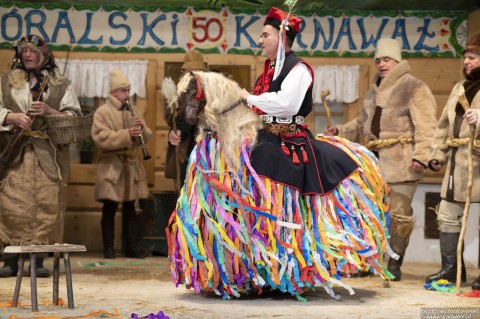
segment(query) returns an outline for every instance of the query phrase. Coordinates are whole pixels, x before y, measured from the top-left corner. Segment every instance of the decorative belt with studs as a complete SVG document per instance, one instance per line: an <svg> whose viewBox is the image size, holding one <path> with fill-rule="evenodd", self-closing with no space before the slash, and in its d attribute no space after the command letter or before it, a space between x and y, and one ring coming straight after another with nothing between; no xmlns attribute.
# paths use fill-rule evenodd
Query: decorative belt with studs
<svg viewBox="0 0 480 319"><path fill-rule="evenodd" d="M267 124L269 123L288 124L293 124L291 123L298 124L304 124L305 122L305 117L301 116L276 117L271 115L260 115L260 117L263 121L263 122Z"/></svg>

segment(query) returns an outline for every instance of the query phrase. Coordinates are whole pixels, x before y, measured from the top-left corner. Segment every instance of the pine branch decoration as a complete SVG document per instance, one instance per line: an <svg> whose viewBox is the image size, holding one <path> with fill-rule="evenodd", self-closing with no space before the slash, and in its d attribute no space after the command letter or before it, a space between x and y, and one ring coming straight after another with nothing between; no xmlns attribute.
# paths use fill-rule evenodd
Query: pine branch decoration
<svg viewBox="0 0 480 319"><path fill-rule="evenodd" d="M293 15L293 13L296 3L297 5L298 0L287 0L283 3L288 7L288 16Z"/></svg>
<svg viewBox="0 0 480 319"><path fill-rule="evenodd" d="M297 5L298 0L287 0L283 3L288 7L288 10L287 15L285 19L281 24L280 27L281 31L284 27L287 31L289 29L288 25L288 21L289 21L291 15L293 15L293 13L296 3Z"/></svg>

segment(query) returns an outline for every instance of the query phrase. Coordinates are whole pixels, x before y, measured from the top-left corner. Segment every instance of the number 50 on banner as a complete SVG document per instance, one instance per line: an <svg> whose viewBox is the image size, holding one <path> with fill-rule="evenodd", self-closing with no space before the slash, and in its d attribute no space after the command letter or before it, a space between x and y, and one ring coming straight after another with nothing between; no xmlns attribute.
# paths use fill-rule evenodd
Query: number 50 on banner
<svg viewBox="0 0 480 319"><path fill-rule="evenodd" d="M187 30L187 44L190 48L195 47L205 49L209 49L219 47L226 43L226 33L227 19L228 15L226 11L218 13L213 11L204 10L192 13L187 12L188 19Z"/></svg>

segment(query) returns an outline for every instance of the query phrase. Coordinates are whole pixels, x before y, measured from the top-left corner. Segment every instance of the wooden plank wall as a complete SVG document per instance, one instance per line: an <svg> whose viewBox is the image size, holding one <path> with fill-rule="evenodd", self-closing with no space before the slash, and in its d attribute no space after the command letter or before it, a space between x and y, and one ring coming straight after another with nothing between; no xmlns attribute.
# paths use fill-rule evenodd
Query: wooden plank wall
<svg viewBox="0 0 480 319"><path fill-rule="evenodd" d="M163 97L161 93L161 85L165 72L164 66L165 62L183 62L183 54L170 54L104 53L72 52L68 55L70 59L93 59L116 60L143 59L149 60L149 64L147 80L147 99L138 99L137 104L144 112L148 125L155 130L154 138L146 145L152 156L152 160L144 162L147 171L152 193L173 192L174 188L173 181L164 178L164 170L168 128L163 118ZM71 215L67 218L66 233L66 241L78 243L85 243L89 249L100 249L101 241L99 226L101 204L94 201L95 164L86 164L72 163L72 176L69 184L67 210ZM410 58L409 61L413 74L428 84L434 93L438 106L439 116L454 83L462 79L462 71L463 61L459 58ZM348 110L347 120L356 115L366 91L371 83L376 72L372 58L332 58L310 57L304 59L312 65L325 64L329 65L356 64L360 65L361 74L360 89L360 100L352 105ZM264 59L258 56L243 56L215 54L205 55L205 62L209 65L246 65L250 67L250 83L255 83L256 77L262 72ZM10 68L14 50L0 49L0 72L2 73ZM470 14L469 22L469 37L480 31L480 10ZM438 176L427 176L426 182L438 182ZM66 57L66 52L57 52L53 53L57 57ZM87 220L80 216L90 216ZM95 225L92 229L89 225Z"/></svg>
<svg viewBox="0 0 480 319"><path fill-rule="evenodd" d="M152 156L151 160L144 162L153 192L173 192L173 181L163 178L167 141L168 128L163 118L163 97L161 93L161 85L164 75L164 62L169 61L176 61L181 62L184 54L136 54L120 53L116 54L102 53L71 52L70 59L98 59L111 60L113 55L114 60L143 59L149 59L149 65L147 83L147 99L137 99L137 103L144 112L147 122L151 128L155 128L154 139L148 142L147 147ZM413 74L427 83L431 88L437 100L439 115L454 83L462 78L462 60L450 58L408 58ZM361 67L360 92L359 103L354 103L354 107L348 110L348 118L355 116L367 89L372 82L376 72L372 58L330 58L308 57L304 59L312 65L324 64L331 65L348 65L357 64ZM256 56L241 56L212 54L204 56L207 64L226 65L238 65L238 60L243 65L250 65L251 76L250 83L254 83L257 75L261 73L263 66L263 58ZM73 180L70 182L84 187L90 183L88 177L92 175L93 167L83 168L79 164L74 166L74 171L87 169L89 173L79 175L79 180ZM0 53L2 71L9 69L13 51L2 49ZM54 52L56 56L63 57L66 52ZM85 188L86 193L91 190Z"/></svg>

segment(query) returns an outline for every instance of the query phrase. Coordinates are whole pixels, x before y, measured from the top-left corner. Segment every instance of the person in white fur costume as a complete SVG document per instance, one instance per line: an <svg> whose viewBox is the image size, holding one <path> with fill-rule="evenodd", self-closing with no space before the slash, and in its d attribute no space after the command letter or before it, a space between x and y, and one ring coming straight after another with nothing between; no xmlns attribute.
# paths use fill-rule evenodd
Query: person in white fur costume
<svg viewBox="0 0 480 319"><path fill-rule="evenodd" d="M441 192L441 201L437 213L440 242L442 268L438 272L430 275L426 278L426 283L443 279L455 282L457 274L457 246L459 242L464 210L467 199L469 170L468 159L472 155L473 170L471 195L469 199L473 203L480 203L480 178L478 142L479 137L480 99L480 34L476 34L468 42L463 52L464 58L463 72L465 79L457 83L452 90L438 123L432 145L433 149L430 159L429 165L434 171L439 171L442 166L446 166L446 172L443 180ZM473 154L469 153L468 143L471 136L471 126L475 127ZM462 268L461 281L466 282L466 270L462 256L461 264ZM465 111L459 101L462 94L470 107ZM472 290L480 290L480 276L472 283ZM473 224L475 229L479 224Z"/></svg>
<svg viewBox="0 0 480 319"><path fill-rule="evenodd" d="M411 205L418 181L422 178L424 170L428 164L428 159L431 149L431 144L437 120L436 115L436 102L430 89L425 83L411 75L408 61L402 60L400 43L396 40L388 38L382 38L377 43L377 47L374 59L377 72L374 82L367 94L358 116L346 124L337 126L327 129L324 133L328 135L339 135L356 142L364 139L367 147L376 153L391 190L390 196L391 204L391 233L390 244L393 250L401 257L397 260L389 258L388 269L395 277L396 282L401 279L401 266L414 224L413 211Z"/></svg>

